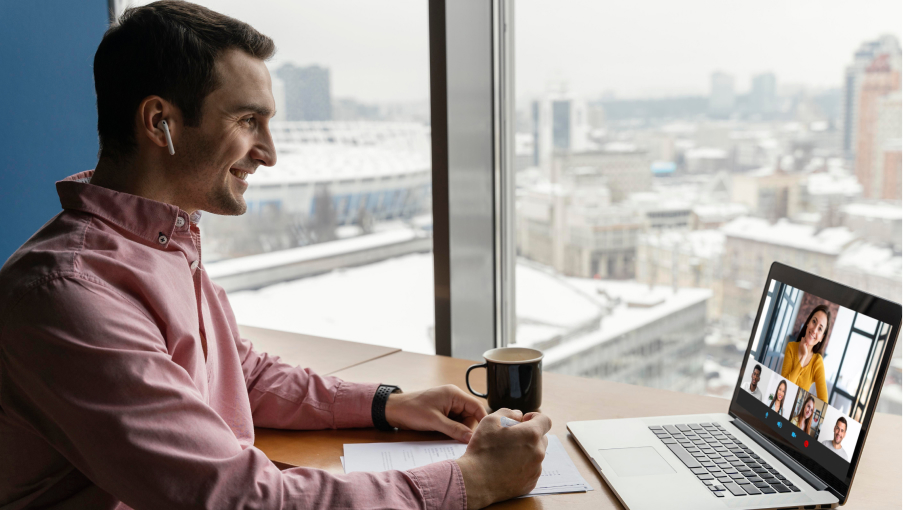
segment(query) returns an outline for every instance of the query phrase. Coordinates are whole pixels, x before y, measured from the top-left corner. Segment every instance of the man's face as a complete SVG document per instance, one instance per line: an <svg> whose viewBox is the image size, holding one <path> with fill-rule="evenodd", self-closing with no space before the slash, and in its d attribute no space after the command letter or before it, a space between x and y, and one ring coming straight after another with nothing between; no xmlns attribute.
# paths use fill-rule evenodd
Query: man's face
<svg viewBox="0 0 903 510"><path fill-rule="evenodd" d="M248 209L242 196L248 185L245 179L256 170L259 165L272 166L276 161L276 155L268 123L275 111L275 103L271 90L270 76L264 62L238 50L228 50L218 56L215 66L219 86L203 100L200 126L186 127L175 152L178 156L181 150L185 156L179 171L185 171L184 178L179 179L187 196L185 202L194 208L222 215L241 215Z"/></svg>
<svg viewBox="0 0 903 510"><path fill-rule="evenodd" d="M839 445L845 437L846 428L846 424L838 421L835 425L834 430L834 438L833 443Z"/></svg>
<svg viewBox="0 0 903 510"><path fill-rule="evenodd" d="M751 377L751 384L750 386L751 390L755 390L760 379L760 371L758 370L753 370Z"/></svg>

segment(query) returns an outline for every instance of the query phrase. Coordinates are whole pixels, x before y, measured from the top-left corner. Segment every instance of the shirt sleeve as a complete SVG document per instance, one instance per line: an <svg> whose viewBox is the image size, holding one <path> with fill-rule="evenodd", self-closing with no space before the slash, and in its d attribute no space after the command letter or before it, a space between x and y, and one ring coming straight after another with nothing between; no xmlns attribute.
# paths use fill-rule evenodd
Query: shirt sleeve
<svg viewBox="0 0 903 510"><path fill-rule="evenodd" d="M413 470L335 475L316 469L296 468L280 472L259 449L251 447L243 449L227 424L203 399L185 370L171 360L157 323L124 297L94 277L79 275L53 279L29 291L8 314L0 330L0 402L5 418L33 430L97 486L134 509L243 508L287 509L292 508L463 508L466 503L460 471L453 460Z"/></svg>
<svg viewBox="0 0 903 510"><path fill-rule="evenodd" d="M214 284L218 299L230 324L230 329L235 332L238 353L249 396L254 424L258 426L277 429L308 430L334 428L361 428L373 426L371 411L372 402L379 385L346 382L336 377L322 376L310 369L292 366L282 361L279 357L255 350L251 342L240 337L234 315L225 292L222 288Z"/></svg>

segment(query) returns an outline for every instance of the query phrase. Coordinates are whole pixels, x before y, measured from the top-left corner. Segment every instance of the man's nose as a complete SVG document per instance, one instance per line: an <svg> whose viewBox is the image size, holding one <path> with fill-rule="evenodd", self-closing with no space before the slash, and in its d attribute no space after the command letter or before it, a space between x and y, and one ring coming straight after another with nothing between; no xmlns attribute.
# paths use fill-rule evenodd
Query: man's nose
<svg viewBox="0 0 903 510"><path fill-rule="evenodd" d="M274 166L277 160L276 149L269 130L265 130L261 135L260 139L258 142L253 148L250 156L265 166Z"/></svg>

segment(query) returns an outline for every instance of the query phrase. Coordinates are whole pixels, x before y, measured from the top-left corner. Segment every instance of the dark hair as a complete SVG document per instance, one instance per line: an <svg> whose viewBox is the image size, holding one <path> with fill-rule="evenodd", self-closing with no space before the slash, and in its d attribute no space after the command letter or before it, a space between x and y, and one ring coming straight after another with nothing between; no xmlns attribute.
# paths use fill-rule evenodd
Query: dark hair
<svg viewBox="0 0 903 510"><path fill-rule="evenodd" d="M841 422L845 425L844 430L845 432L848 428L848 426L847 422L844 417L842 417L842 416L838 418L835 424L835 427L837 423L841 423Z"/></svg>
<svg viewBox="0 0 903 510"><path fill-rule="evenodd" d="M822 304L815 307L801 327L797 338L797 342L802 342L806 332L807 327L815 313L820 312L824 313L826 316L826 325L823 337L813 348L813 353L822 354L828 338L831 324L831 313L829 309L826 305Z"/></svg>
<svg viewBox="0 0 903 510"><path fill-rule="evenodd" d="M181 111L185 125L196 126L200 123L203 99L219 86L214 67L217 56L225 50L236 48L264 61L275 53L275 43L246 23L186 1L162 0L145 6L127 9L106 32L94 56L94 77L97 100L99 141L102 155L114 157L127 155L135 149L134 115L141 102L148 96L157 95L171 102Z"/></svg>
<svg viewBox="0 0 903 510"><path fill-rule="evenodd" d="M753 369L753 372L758 371L761 375L762 370L761 365L757 364Z"/></svg>
<svg viewBox="0 0 903 510"><path fill-rule="evenodd" d="M781 380L776 388L774 396L771 401L768 407L772 408L776 400L777 400L778 390L782 384L784 387L784 396L780 399L781 406L777 409L773 410L781 414L783 407L786 400L786 396L787 388L786 380Z"/></svg>

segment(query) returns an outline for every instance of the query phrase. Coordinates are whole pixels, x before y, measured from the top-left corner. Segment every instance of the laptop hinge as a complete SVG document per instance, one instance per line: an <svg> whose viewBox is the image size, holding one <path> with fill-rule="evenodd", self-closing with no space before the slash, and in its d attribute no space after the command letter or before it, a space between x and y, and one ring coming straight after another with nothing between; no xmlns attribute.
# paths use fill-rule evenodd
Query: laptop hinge
<svg viewBox="0 0 903 510"><path fill-rule="evenodd" d="M749 425L738 418L734 417L733 424L743 431L749 437L786 465L796 474L804 479L813 487L817 490L828 490L837 497L842 500L842 496L827 484L797 461L788 455L770 441Z"/></svg>

